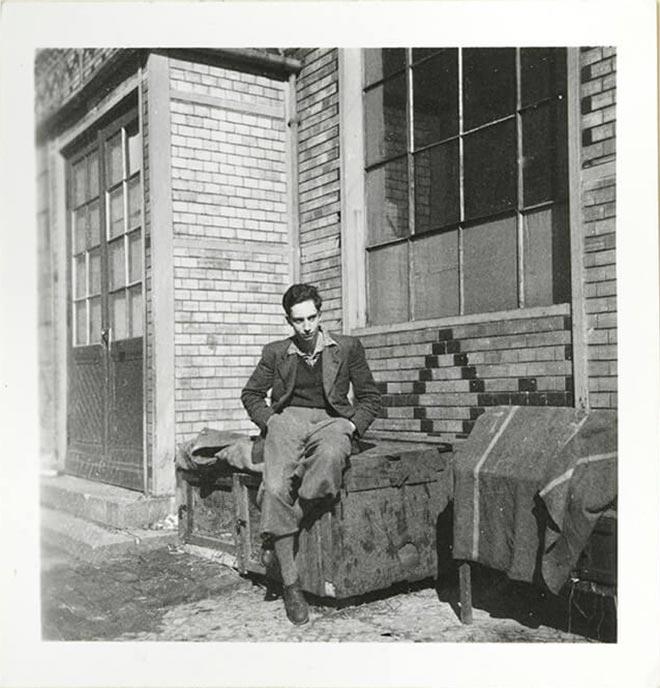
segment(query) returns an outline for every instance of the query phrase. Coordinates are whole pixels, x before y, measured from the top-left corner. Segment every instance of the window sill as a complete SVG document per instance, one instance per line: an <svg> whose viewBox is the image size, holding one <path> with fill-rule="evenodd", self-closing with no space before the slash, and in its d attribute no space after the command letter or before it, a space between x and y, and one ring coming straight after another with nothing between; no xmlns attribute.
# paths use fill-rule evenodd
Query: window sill
<svg viewBox="0 0 660 688"><path fill-rule="evenodd" d="M355 328L350 331L351 335L359 336L435 328L448 328L463 325L483 323L495 320L512 320L554 316L565 316L570 315L570 303L563 303L554 305L474 314L451 316L440 318Z"/></svg>

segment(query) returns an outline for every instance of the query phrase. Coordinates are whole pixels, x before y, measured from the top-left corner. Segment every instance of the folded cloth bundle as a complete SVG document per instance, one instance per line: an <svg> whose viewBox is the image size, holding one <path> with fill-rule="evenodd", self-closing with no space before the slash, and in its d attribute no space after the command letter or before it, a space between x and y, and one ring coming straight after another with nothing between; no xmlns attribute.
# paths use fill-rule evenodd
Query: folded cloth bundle
<svg viewBox="0 0 660 688"><path fill-rule="evenodd" d="M244 437L233 442L219 451L216 455L219 460L225 460L229 465L238 470L244 471L263 472L263 440L259 437Z"/></svg>
<svg viewBox="0 0 660 688"><path fill-rule="evenodd" d="M224 460L233 468L244 471L263 472L263 440L260 436L252 437L240 433L204 428L194 439L179 445L176 455L176 465L183 470L194 471L214 466L219 460Z"/></svg>

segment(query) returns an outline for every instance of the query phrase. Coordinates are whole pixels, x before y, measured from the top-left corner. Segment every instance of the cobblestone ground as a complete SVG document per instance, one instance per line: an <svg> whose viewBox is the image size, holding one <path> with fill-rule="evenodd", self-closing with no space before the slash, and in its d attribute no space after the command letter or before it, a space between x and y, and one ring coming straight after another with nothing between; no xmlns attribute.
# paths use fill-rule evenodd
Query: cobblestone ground
<svg viewBox="0 0 660 688"><path fill-rule="evenodd" d="M238 575L231 567L192 554L182 548L169 548L96 564L80 562L58 551L45 548L42 555L42 637L47 640L281 641L340 641L391 642L395 641L566 642L590 642L595 638L568 632L563 615L548 610L531 586L513 585L500 579L474 580L474 623L469 626L461 625L456 614L455 591L452 587L439 592L431 586L403 590L342 608L314 601L311 606L310 622L302 627L293 626L286 619L281 599L269 599L265 584Z"/></svg>

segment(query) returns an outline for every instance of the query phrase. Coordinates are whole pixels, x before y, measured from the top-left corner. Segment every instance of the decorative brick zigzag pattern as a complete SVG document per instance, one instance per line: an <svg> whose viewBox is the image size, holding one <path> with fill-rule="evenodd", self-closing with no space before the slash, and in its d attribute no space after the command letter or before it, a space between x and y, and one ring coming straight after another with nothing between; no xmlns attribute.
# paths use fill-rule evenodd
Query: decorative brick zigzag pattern
<svg viewBox="0 0 660 688"><path fill-rule="evenodd" d="M512 326L522 331L507 336L506 325L501 325L501 333L495 323L437 330L437 340L428 342L422 368L411 368L404 382L397 373L397 381L379 382L385 408L381 420L376 421L374 429L381 432L392 432L404 423L419 437L433 437L443 441L461 440L466 438L485 407L497 405L569 406L573 405L572 348L570 341L571 318L556 316L550 319L531 321L524 325ZM388 373L382 370L381 379Z"/></svg>

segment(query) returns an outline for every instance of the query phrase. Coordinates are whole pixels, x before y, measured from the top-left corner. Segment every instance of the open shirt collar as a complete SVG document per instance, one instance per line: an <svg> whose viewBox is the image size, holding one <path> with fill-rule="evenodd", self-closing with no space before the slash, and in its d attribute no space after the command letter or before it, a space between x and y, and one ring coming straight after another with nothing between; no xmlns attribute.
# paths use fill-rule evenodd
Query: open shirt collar
<svg viewBox="0 0 660 688"><path fill-rule="evenodd" d="M293 337L287 351L287 355L296 354L300 356L308 362L313 364L321 354L324 348L331 346L337 346L337 342L332 337L320 327L314 350L314 351L310 353L303 352L296 344Z"/></svg>

